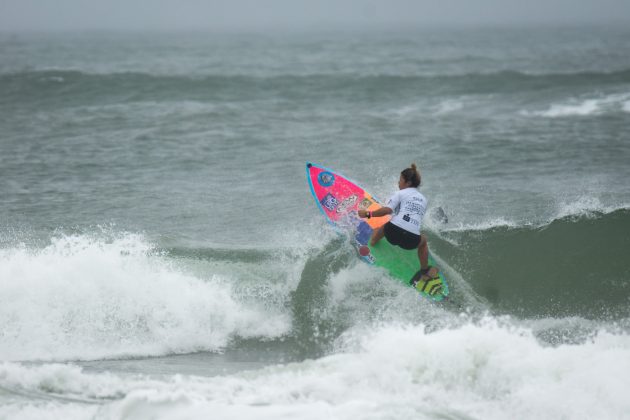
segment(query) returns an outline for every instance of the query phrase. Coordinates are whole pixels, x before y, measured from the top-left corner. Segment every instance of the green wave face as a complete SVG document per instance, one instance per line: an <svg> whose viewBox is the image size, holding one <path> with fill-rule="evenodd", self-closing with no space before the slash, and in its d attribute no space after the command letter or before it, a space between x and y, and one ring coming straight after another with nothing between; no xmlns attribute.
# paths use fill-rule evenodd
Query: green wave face
<svg viewBox="0 0 630 420"><path fill-rule="evenodd" d="M562 218L542 227L496 228L479 231L447 232L440 237L431 236L430 245L465 278L474 291L489 301L491 306L503 313L536 317L581 316L591 318L624 318L630 316L628 279L630 275L627 253L630 248L630 210L624 209L607 214L592 214L588 216Z"/></svg>

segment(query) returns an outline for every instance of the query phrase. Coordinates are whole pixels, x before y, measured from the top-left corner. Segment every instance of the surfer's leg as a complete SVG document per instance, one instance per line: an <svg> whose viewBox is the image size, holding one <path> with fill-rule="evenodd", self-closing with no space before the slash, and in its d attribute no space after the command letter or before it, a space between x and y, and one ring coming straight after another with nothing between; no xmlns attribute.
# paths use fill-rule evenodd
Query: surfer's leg
<svg viewBox="0 0 630 420"><path fill-rule="evenodd" d="M428 268L428 247L427 240L424 234L420 236L420 241L418 245L418 257L420 261L421 269L422 270Z"/></svg>
<svg viewBox="0 0 630 420"><path fill-rule="evenodd" d="M429 257L428 243L425 235L421 235L421 239L418 248L418 256L420 261L421 267L420 274L421 272L421 281L432 279L438 277L439 271L439 267L429 266L428 255Z"/></svg>
<svg viewBox="0 0 630 420"><path fill-rule="evenodd" d="M418 256L420 261L421 267L420 271L422 275L420 280L426 280L431 279L437 277L439 272L439 268L437 267L430 266L428 260L429 253L427 240L425 235L421 235L420 242L418 246Z"/></svg>
<svg viewBox="0 0 630 420"><path fill-rule="evenodd" d="M377 243L383 238L384 234L384 228L385 227L381 226L373 232L370 243L371 246L373 246Z"/></svg>

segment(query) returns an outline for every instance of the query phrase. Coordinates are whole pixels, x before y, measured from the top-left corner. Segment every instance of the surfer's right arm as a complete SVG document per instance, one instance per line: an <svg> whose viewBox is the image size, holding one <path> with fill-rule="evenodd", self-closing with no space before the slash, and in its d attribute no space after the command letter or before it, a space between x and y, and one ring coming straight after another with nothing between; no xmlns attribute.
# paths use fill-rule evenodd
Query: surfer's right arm
<svg viewBox="0 0 630 420"><path fill-rule="evenodd" d="M358 210L358 216L362 218L380 217L385 216L392 213L393 211L391 208L387 207L382 207L374 211Z"/></svg>

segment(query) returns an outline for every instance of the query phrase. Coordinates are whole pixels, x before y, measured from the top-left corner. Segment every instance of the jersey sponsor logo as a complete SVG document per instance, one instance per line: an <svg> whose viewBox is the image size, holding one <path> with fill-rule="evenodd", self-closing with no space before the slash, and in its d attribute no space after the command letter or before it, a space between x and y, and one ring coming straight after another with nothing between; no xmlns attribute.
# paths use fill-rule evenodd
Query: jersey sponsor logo
<svg viewBox="0 0 630 420"><path fill-rule="evenodd" d="M410 215L409 214L405 214L402 218L405 222L407 222L416 226L419 226L419 221L415 219L412 219Z"/></svg>
<svg viewBox="0 0 630 420"><path fill-rule="evenodd" d="M331 194L329 193L321 199L320 201L321 205L330 211L334 211L337 206L340 202Z"/></svg>
<svg viewBox="0 0 630 420"><path fill-rule="evenodd" d="M419 199L413 199L405 203L405 212L409 213L413 213L422 215L424 212L424 207Z"/></svg>
<svg viewBox="0 0 630 420"><path fill-rule="evenodd" d="M363 210L367 210L372 204L374 202L368 198L364 198L360 203L359 205L359 209Z"/></svg>
<svg viewBox="0 0 630 420"><path fill-rule="evenodd" d="M338 205L337 209L337 213L341 213L345 212L348 208L354 205L358 199L357 195L351 195L345 199Z"/></svg>
<svg viewBox="0 0 630 420"><path fill-rule="evenodd" d="M318 178L318 183L323 187L329 187L333 185L335 181L335 177L334 176L331 172L325 171L319 174L317 180Z"/></svg>

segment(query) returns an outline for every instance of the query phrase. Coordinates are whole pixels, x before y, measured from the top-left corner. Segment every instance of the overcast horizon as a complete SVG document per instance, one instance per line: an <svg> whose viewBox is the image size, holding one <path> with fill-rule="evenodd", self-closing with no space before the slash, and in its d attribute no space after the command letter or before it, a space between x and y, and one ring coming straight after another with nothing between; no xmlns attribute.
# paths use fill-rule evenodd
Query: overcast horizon
<svg viewBox="0 0 630 420"><path fill-rule="evenodd" d="M43 0L0 0L0 32L110 31L230 31L272 29L278 30L289 29L384 27L389 28L417 26L507 26L556 25L561 26L582 25L616 25L630 22L630 1L612 0L595 1L591 0L533 0L526 4L512 0L479 0L473 3L465 0L450 0L437 4L431 1L392 0L386 3L381 1L335 0L308 1L304 0L270 0L263 3L255 0L213 1L185 0L178 2L167 0L156 4L149 0L137 0L130 4L117 0L106 2L94 0L63 0L53 3Z"/></svg>

